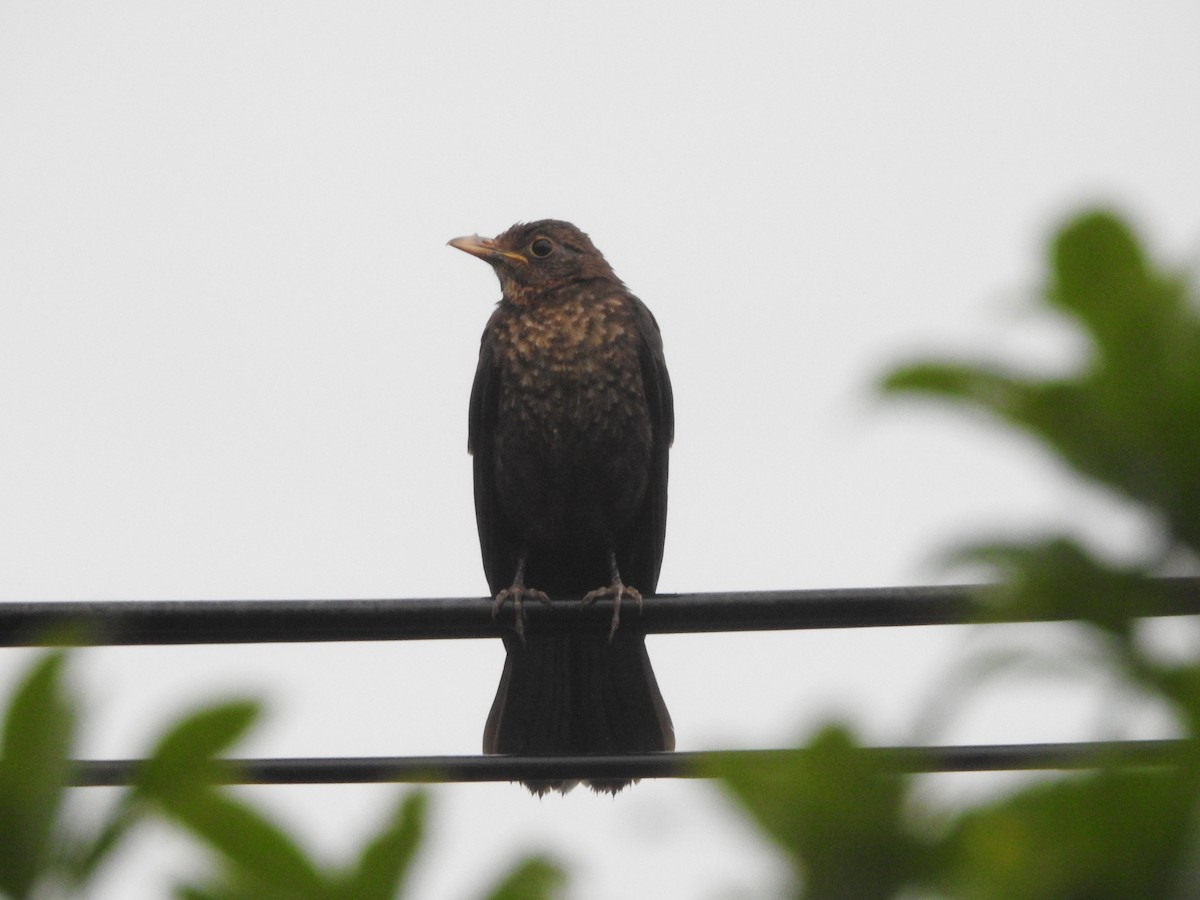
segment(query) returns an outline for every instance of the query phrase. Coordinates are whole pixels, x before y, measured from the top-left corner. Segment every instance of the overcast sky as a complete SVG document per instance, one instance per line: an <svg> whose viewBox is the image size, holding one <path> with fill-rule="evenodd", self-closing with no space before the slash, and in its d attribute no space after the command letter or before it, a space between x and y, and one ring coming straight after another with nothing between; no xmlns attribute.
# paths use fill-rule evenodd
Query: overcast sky
<svg viewBox="0 0 1200 900"><path fill-rule="evenodd" d="M1200 5L1180 2L640 3L0 2L0 600L482 596L466 440L466 406L481 330L500 291L488 267L444 245L460 233L495 234L516 221L556 216L579 224L660 321L675 390L677 423L662 591L912 585L950 578L930 561L954 540L1034 526L1070 528L1113 550L1129 550L1148 528L1116 502L1074 482L1030 443L972 417L878 398L872 386L888 365L928 352L974 353L1060 370L1079 350L1062 328L1028 314L1046 236L1072 212L1102 202L1128 213L1162 259L1193 266L1200 258ZM179 704L239 692L268 698L271 716L243 752L271 756L475 753L503 659L499 641L381 644L91 649L74 670L92 710L82 754L136 756ZM436 820L420 897L464 897L523 849L548 848L576 866L575 898L729 896L766 890L783 872L709 784L646 782L612 800L582 792L537 801L517 786L458 786L435 790ZM964 629L655 637L648 642L682 750L783 745L837 714L881 744L909 739L915 715L963 652ZM374 828L401 788L354 786L249 790L331 860ZM1042 687L993 698L989 714L963 717L935 738L952 741L1058 740L1094 736L1096 698ZM110 872L100 900L161 897L176 843L156 833ZM27 653L3 651L0 674L8 685Z"/></svg>

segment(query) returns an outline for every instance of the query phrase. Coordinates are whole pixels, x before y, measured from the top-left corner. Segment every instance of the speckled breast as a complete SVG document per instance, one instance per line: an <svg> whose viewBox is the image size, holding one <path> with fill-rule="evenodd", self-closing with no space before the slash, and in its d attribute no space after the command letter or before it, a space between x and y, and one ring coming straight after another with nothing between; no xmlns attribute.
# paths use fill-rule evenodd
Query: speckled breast
<svg viewBox="0 0 1200 900"><path fill-rule="evenodd" d="M499 413L495 444L498 489L514 502L504 504L538 531L582 527L573 513L589 508L588 519L603 518L586 527L609 531L631 517L643 495L647 479L652 439L639 358L640 339L627 297L577 294L534 307L503 309L495 336L500 378Z"/></svg>
<svg viewBox="0 0 1200 900"><path fill-rule="evenodd" d="M575 297L548 307L518 310L506 319L497 337L501 387L499 402L503 410L515 412L523 430L549 451L568 449L572 443L637 438L629 430L643 428L648 446L649 432L638 352L639 340L627 302L621 296L589 301L587 297Z"/></svg>

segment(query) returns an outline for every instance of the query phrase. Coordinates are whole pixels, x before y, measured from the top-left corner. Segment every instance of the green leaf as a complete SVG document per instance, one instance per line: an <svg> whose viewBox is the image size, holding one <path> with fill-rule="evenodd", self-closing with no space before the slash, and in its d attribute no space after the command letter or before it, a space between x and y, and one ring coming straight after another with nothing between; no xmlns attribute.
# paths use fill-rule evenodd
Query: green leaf
<svg viewBox="0 0 1200 900"><path fill-rule="evenodd" d="M557 895L566 884L567 878L565 871L554 861L546 857L534 856L518 862L487 895L487 900L548 900Z"/></svg>
<svg viewBox="0 0 1200 900"><path fill-rule="evenodd" d="M421 840L428 803L428 795L422 791L416 791L405 797L400 804L389 825L364 848L355 870L340 893L348 900L390 900L397 895Z"/></svg>
<svg viewBox="0 0 1200 900"><path fill-rule="evenodd" d="M1100 673L1111 674L1113 660L1110 647L1104 643L1099 648L1072 647L1072 652L1065 653L1060 649L1034 651L1028 648L987 648L973 653L943 672L931 694L927 697L916 715L911 731L913 744L933 744L947 731L949 726L986 687L1002 679L1011 683L1016 679L1033 680L1043 685L1052 680L1069 680L1079 684L1086 679L1094 679Z"/></svg>
<svg viewBox="0 0 1200 900"><path fill-rule="evenodd" d="M96 872L112 852L118 848L132 828L144 818L147 806L131 792L126 792L121 802L91 840L79 840L70 847L70 856L66 861L66 870L72 882L78 886L83 886Z"/></svg>
<svg viewBox="0 0 1200 900"><path fill-rule="evenodd" d="M1055 620L1079 620L1091 623L1127 644L1133 619L1154 603L1158 591L1141 567L1117 567L1101 561L1078 543L1066 537L1058 536L1024 542L999 542L966 546L955 551L946 558L951 563L984 563L994 568L999 576L997 585L978 590L983 620L1003 620L1017 615L1030 621Z"/></svg>
<svg viewBox="0 0 1200 900"><path fill-rule="evenodd" d="M894 371L883 383L884 390L924 393L977 407L1039 438L1068 466L1129 498L1165 524L1168 548L1181 544L1200 552L1200 316L1183 280L1157 269L1130 229L1112 214L1101 211L1081 215L1062 229L1052 242L1043 297L1049 308L1071 317L1091 345L1086 363L1070 377L1041 381L988 366L946 361L922 361ZM1192 741L1167 766L1151 771L1105 771L1030 788L963 816L936 858L953 862L940 886L955 898L1115 898L1195 895L1194 877L1200 870L1197 821L1200 742ZM1118 566L1103 562L1066 537L980 545L958 551L955 557L996 567L1002 583L984 593L985 609L1032 619L1078 619L1092 624L1104 637L1098 656L1116 674L1173 702L1191 736L1200 735L1200 665L1162 663L1139 646L1132 625L1137 613L1164 600L1148 572L1163 548L1147 548L1144 565Z"/></svg>
<svg viewBox="0 0 1200 900"><path fill-rule="evenodd" d="M136 777L139 795L157 806L169 817L190 831L223 859L232 874L229 885L251 885L260 897L324 898L329 895L316 867L285 833L248 806L237 801L213 784L229 773L227 765L217 758L245 733L260 711L254 702L238 701L204 709L178 722L163 737Z"/></svg>
<svg viewBox="0 0 1200 900"><path fill-rule="evenodd" d="M213 788L181 796L171 792L160 798L168 815L189 830L223 858L235 875L234 881L253 885L260 897L275 896L301 898L327 898L330 894L315 866L286 834L251 808Z"/></svg>
<svg viewBox="0 0 1200 900"><path fill-rule="evenodd" d="M1136 673L1142 682L1150 684L1179 711L1189 735L1200 738L1200 665L1195 663L1172 665L1138 654L1133 661ZM1200 769L1200 743L1192 756L1191 763Z"/></svg>
<svg viewBox="0 0 1200 900"><path fill-rule="evenodd" d="M1036 388L1036 382L1023 381L1001 370L958 363L930 363L926 362L900 367L887 375L881 385L885 391L923 393L976 404L1000 416L1020 423L1019 415L1030 404L1030 396Z"/></svg>
<svg viewBox="0 0 1200 900"><path fill-rule="evenodd" d="M183 885L175 888L175 896L184 900L305 900L313 895L306 893L271 887L253 881L242 875L226 872L226 880L205 886L191 885Z"/></svg>
<svg viewBox="0 0 1200 900"><path fill-rule="evenodd" d="M183 796L206 787L227 773L227 767L216 758L246 732L259 713L258 705L250 701L237 701L204 709L187 717L176 724L164 735L137 774L137 782L140 790L162 801L177 796Z"/></svg>
<svg viewBox="0 0 1200 900"><path fill-rule="evenodd" d="M1050 277L1045 294L1048 303L1076 318L1091 335L1098 352L1097 365L1119 369L1123 378L1138 378L1144 364L1158 365L1147 349L1147 337L1152 344L1173 339L1166 331L1177 323L1183 310L1176 282L1153 271L1131 228L1107 210L1084 213L1066 225L1053 240L1050 251Z"/></svg>
<svg viewBox="0 0 1200 900"><path fill-rule="evenodd" d="M40 874L52 859L51 846L62 795L69 773L69 757L75 729L75 713L61 681L67 656L62 650L43 655L22 682L13 697L4 723L2 756L0 760L0 890L13 897L25 897L30 893Z"/></svg>
<svg viewBox="0 0 1200 900"><path fill-rule="evenodd" d="M177 888L175 892L176 897L182 900L230 900L229 895L221 892L221 891L208 888L203 888L192 885L185 885Z"/></svg>
<svg viewBox="0 0 1200 900"><path fill-rule="evenodd" d="M1148 772L1115 771L1062 779L1028 788L995 804L976 809L961 817L947 841L951 861L946 870L949 895L974 900L1087 898L1097 900L1178 896L1172 892L1185 876L1186 840L1194 823L1195 785L1172 770Z"/></svg>
<svg viewBox="0 0 1200 900"><path fill-rule="evenodd" d="M1091 344L1090 361L1072 378L1043 381L1025 378L991 367L952 362L920 362L898 369L885 378L882 389L936 395L974 405L1041 438L1067 465L1163 515L1177 539L1200 552L1200 361L1200 317L1188 298L1186 284L1175 276L1155 270L1130 230L1110 213L1094 211L1068 224L1054 240L1044 294L1048 306L1072 316Z"/></svg>
<svg viewBox="0 0 1200 900"><path fill-rule="evenodd" d="M703 768L706 775L720 778L759 823L790 855L803 873L804 896L816 900L832 898L889 898L924 866L924 848L902 827L901 808L905 790L903 778L885 771L878 762L862 750L844 728L830 727L819 733L806 749L751 759L735 754L718 754Z"/></svg>

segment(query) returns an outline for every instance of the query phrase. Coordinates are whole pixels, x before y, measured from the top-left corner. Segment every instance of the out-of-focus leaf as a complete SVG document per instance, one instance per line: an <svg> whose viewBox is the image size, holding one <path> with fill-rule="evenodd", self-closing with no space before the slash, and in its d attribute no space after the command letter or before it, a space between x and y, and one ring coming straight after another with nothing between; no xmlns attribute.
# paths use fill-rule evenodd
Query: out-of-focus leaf
<svg viewBox="0 0 1200 900"><path fill-rule="evenodd" d="M5 720L0 768L0 891L15 898L27 896L50 859L50 849L63 790L68 776L70 750L74 734L75 714L61 681L66 658L63 650L47 653L37 662L15 692Z"/></svg>
<svg viewBox="0 0 1200 900"><path fill-rule="evenodd" d="M1137 567L1117 567L1099 560L1075 542L1061 537L1019 544L1009 543L976 546L957 551L952 558L960 561L981 562L993 565L1000 574L996 584L981 590L983 619L1005 620L1016 615L1029 621L1062 619L1089 622L1113 640L1103 647L1103 660L1110 672L1161 695L1175 706L1191 734L1200 734L1200 669L1193 665L1167 665L1146 657L1133 640L1132 624L1141 610L1167 605L1163 585L1148 577L1145 571Z"/></svg>
<svg viewBox="0 0 1200 900"><path fill-rule="evenodd" d="M814 900L891 898L906 881L920 873L926 849L903 828L900 815L905 783L898 775L890 774L858 746L846 730L832 726L820 732L806 748L751 761L733 754L718 754L704 767L704 775L721 778L760 824L792 856L803 876L804 897Z"/></svg>
<svg viewBox="0 0 1200 900"><path fill-rule="evenodd" d="M1147 354L1146 338L1151 335L1156 343L1182 337L1167 334L1184 312L1178 282L1155 273L1131 229L1111 213L1096 210L1077 217L1057 234L1050 247L1050 277L1045 294L1047 302L1077 319L1092 336L1100 357L1095 364L1118 369L1123 378L1139 378L1146 365L1157 366L1166 361L1153 359Z"/></svg>
<svg viewBox="0 0 1200 900"><path fill-rule="evenodd" d="M184 900L310 900L317 895L303 890L297 891L275 886L268 886L242 875L226 871L225 876L226 880L203 886L191 885L183 885L175 889L175 896ZM332 900L339 895L325 894L320 896Z"/></svg>
<svg viewBox="0 0 1200 900"><path fill-rule="evenodd" d="M340 896L362 900L392 900L398 893L420 842L428 804L428 797L423 791L409 793L400 804L392 820L384 830L367 844L361 855L356 868L340 892Z"/></svg>
<svg viewBox="0 0 1200 900"><path fill-rule="evenodd" d="M94 837L69 848L69 855L65 862L66 873L76 885L83 885L92 877L107 858L120 844L133 827L143 818L146 811L145 804L128 792Z"/></svg>
<svg viewBox="0 0 1200 900"><path fill-rule="evenodd" d="M175 896L181 900L231 900L228 896L214 889L202 888L191 885L185 885L176 889Z"/></svg>
<svg viewBox="0 0 1200 900"><path fill-rule="evenodd" d="M933 744L948 731L949 725L981 691L999 681L1034 680L1042 684L1050 680L1081 682L1093 679L1100 673L1117 680L1127 674L1123 667L1114 672L1111 649L1107 643L1096 648L1080 642L1076 652L1065 653L1053 651L1033 652L1027 647L987 648L974 652L945 671L914 717L910 742L919 745Z"/></svg>
<svg viewBox="0 0 1200 900"><path fill-rule="evenodd" d="M894 371L884 382L885 390L924 393L974 405L1040 438L1069 467L1125 495L1164 522L1168 543L1200 551L1200 315L1184 281L1157 270L1130 230L1112 214L1097 212L1080 216L1060 231L1051 246L1044 298L1050 307L1071 317L1090 341L1090 354L1077 373L1065 378L1037 381L989 366L926 361ZM1199 823L1200 741L1186 742L1172 764L1151 771L1105 771L1037 786L962 816L944 847L953 877L938 884L955 898L1103 898L1200 896L1194 881L1200 873ZM1162 663L1143 651L1130 628L1135 614L1158 601L1160 586L1146 576L1161 548L1147 548L1144 567L1106 564L1067 538L968 547L955 556L997 568L1001 584L985 592L985 606L1030 619L1076 619L1094 624L1107 639L1099 645L1111 671L1174 702L1191 736L1200 735L1200 666Z"/></svg>
<svg viewBox="0 0 1200 900"><path fill-rule="evenodd" d="M1187 838L1194 825L1194 784L1173 770L1145 771L1100 772L1033 786L994 804L968 812L959 820L947 841L952 861L945 871L950 896L967 900L1059 900L1063 898L1116 899L1170 897L1182 870L1180 863Z"/></svg>
<svg viewBox="0 0 1200 900"><path fill-rule="evenodd" d="M1068 465L1162 514L1178 540L1200 551L1200 350L1200 316L1188 297L1184 281L1154 270L1129 229L1108 212L1086 214L1067 225L1053 241L1045 297L1050 305L1074 317L1092 344L1091 359L1074 378L1043 381L1023 378L990 367L946 362L923 362L896 370L883 381L884 389L937 395L973 404L1042 438Z"/></svg>
<svg viewBox="0 0 1200 900"><path fill-rule="evenodd" d="M886 376L881 385L884 391L924 393L977 404L1002 417L1011 419L1019 424L1022 411L1029 405L1031 393L1036 389L1038 383L1024 380L1001 370L962 363L918 363L895 369Z"/></svg>
<svg viewBox="0 0 1200 900"><path fill-rule="evenodd" d="M207 708L189 716L168 731L137 775L139 795L158 805L165 814L186 828L223 858L235 876L228 884L248 883L264 898L275 895L299 898L325 898L327 888L313 864L283 831L212 783L228 770L217 757L245 732L258 714L258 706L246 700Z"/></svg>
<svg viewBox="0 0 1200 900"><path fill-rule="evenodd" d="M1132 620L1154 600L1156 589L1142 568L1134 567L1115 567L1098 559L1078 543L1066 537L1052 537L1023 543L1009 542L974 545L956 550L947 559L952 563L984 563L994 568L999 576L997 585L979 591L983 620L1011 618L1015 613L1031 621L1076 619L1089 622L1128 643Z"/></svg>
<svg viewBox="0 0 1200 900"><path fill-rule="evenodd" d="M566 874L559 864L546 857L529 857L519 862L497 885L487 896L487 900L549 900L558 895L567 882Z"/></svg>
<svg viewBox="0 0 1200 900"><path fill-rule="evenodd" d="M1194 662L1187 664L1170 664L1147 659L1139 655L1133 659L1141 682L1150 684L1181 713L1188 735L1200 739L1200 665ZM1189 762L1200 772L1200 742L1197 743Z"/></svg>
<svg viewBox="0 0 1200 900"><path fill-rule="evenodd" d="M187 717L174 726L164 735L137 774L138 788L162 801L172 797L185 796L214 782L226 769L216 757L244 734L259 714L259 705L249 701L236 701L201 710Z"/></svg>
<svg viewBox="0 0 1200 900"><path fill-rule="evenodd" d="M169 816L189 830L223 858L235 875L231 883L251 884L259 897L289 897L298 900L322 900L330 896L326 885L313 864L286 834L255 811L218 790L209 788L182 796L171 793L159 798Z"/></svg>

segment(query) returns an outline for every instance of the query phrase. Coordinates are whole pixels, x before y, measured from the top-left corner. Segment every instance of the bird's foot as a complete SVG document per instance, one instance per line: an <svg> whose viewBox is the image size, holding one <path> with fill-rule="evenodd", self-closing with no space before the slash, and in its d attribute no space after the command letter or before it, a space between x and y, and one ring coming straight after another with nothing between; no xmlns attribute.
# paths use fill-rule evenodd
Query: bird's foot
<svg viewBox="0 0 1200 900"><path fill-rule="evenodd" d="M524 629L525 618L523 604L526 599L536 600L550 606L551 602L547 594L539 590L527 588L519 579L509 587L502 590L496 594L492 607L493 622L505 604L512 604L515 618L513 629L525 644Z"/></svg>
<svg viewBox="0 0 1200 900"><path fill-rule="evenodd" d="M620 615L623 599L627 598L635 601L640 612L643 606L642 596L638 590L623 583L617 576L610 585L596 589L583 596L582 605L586 606L599 599L611 597L613 601L613 611L609 639L611 643L620 623Z"/></svg>

